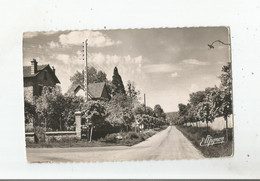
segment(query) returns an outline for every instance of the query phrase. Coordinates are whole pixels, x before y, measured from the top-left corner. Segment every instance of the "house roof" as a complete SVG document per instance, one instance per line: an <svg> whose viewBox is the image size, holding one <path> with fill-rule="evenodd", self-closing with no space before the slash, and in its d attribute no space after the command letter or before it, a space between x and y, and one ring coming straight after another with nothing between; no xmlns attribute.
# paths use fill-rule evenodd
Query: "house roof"
<svg viewBox="0 0 260 181"><path fill-rule="evenodd" d="M105 82L102 82L98 83L89 83L88 86L88 93L91 98L101 98L102 96L103 91L105 88L105 84L106 86ZM79 85L71 85L73 86L69 89L72 90L75 92L73 93L77 93L80 89L84 89Z"/></svg>
<svg viewBox="0 0 260 181"><path fill-rule="evenodd" d="M31 66L23 66L23 74L24 78L36 77L39 73L45 69L49 69L47 68L51 69L49 65L49 64L45 65L37 65L37 72L35 74L31 74ZM55 74L51 71L53 73L51 73L56 82L56 83L60 83L60 82Z"/></svg>
<svg viewBox="0 0 260 181"><path fill-rule="evenodd" d="M102 93L105 87L105 82L101 82L99 83L92 83L88 84L88 91L91 97L94 98L100 98L102 95Z"/></svg>

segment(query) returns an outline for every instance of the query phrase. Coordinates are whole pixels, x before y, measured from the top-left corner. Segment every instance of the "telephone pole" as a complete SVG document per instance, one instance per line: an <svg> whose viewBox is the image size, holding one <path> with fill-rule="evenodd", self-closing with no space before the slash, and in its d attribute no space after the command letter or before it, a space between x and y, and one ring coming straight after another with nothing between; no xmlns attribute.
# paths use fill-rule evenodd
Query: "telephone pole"
<svg viewBox="0 0 260 181"><path fill-rule="evenodd" d="M144 93L144 101L145 113L146 115L146 95Z"/></svg>
<svg viewBox="0 0 260 181"><path fill-rule="evenodd" d="M88 39L86 39L83 43L84 50L83 51L83 61L84 59L86 63L85 67L84 76L84 86L85 98L85 102L89 101L88 100L88 76L87 61L87 48L88 42L87 44Z"/></svg>

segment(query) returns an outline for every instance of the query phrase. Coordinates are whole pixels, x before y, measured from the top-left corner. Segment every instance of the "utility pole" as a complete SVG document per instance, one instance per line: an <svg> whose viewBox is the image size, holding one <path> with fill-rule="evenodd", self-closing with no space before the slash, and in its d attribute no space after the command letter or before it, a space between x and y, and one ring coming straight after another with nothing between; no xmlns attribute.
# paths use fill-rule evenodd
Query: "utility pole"
<svg viewBox="0 0 260 181"><path fill-rule="evenodd" d="M88 42L87 44L88 39L86 39L83 43L84 50L83 55L83 60L85 60L86 64L85 63L84 79L84 86L85 98L85 102L88 102L88 68L87 64L88 66L87 60L88 56L87 58L87 48ZM90 135L89 142L93 141L92 140L93 129L93 125L88 122L88 119L87 121L90 128Z"/></svg>
<svg viewBox="0 0 260 181"><path fill-rule="evenodd" d="M87 75L88 76L87 61L87 48L88 42L87 44L88 39L86 39L83 43L84 50L83 53L83 61L84 59L86 63L85 67L84 76L84 82L85 102L89 101L88 100L88 79Z"/></svg>
<svg viewBox="0 0 260 181"><path fill-rule="evenodd" d="M144 93L144 101L145 111L145 115L146 113L146 95Z"/></svg>

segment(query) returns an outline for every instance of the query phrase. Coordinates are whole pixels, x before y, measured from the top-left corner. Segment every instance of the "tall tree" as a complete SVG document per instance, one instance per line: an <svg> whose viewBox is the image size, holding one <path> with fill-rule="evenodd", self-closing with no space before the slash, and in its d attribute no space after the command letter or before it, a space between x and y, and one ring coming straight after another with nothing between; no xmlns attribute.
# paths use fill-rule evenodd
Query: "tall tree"
<svg viewBox="0 0 260 181"><path fill-rule="evenodd" d="M203 122L206 122L207 130L208 133L208 124L209 122L213 122L215 118L214 114L212 114L211 109L212 111L212 106L211 102L205 101L198 104L198 111L197 115L199 120Z"/></svg>
<svg viewBox="0 0 260 181"><path fill-rule="evenodd" d="M114 95L118 93L121 94L126 94L126 93L123 83L121 76L119 75L117 67L116 68L115 66L114 71L112 78L112 83L115 87L115 90L113 92Z"/></svg>
<svg viewBox="0 0 260 181"><path fill-rule="evenodd" d="M130 82L132 81L128 80L127 85L127 89L126 93L129 98L129 100L131 107L135 107L134 106L138 101L138 96L140 93L140 91L136 90L135 83L136 82Z"/></svg>
<svg viewBox="0 0 260 181"><path fill-rule="evenodd" d="M107 82L106 73L100 70L101 71L97 71L96 68L92 67L88 67L88 83L94 83L103 82ZM74 75L70 77L71 85L70 89L67 91L70 92L72 91L71 88L74 88L79 85L83 88L84 88L84 71L81 72L77 71Z"/></svg>
<svg viewBox="0 0 260 181"><path fill-rule="evenodd" d="M219 108L219 113L224 117L226 124L226 132L227 142L228 140L228 117L233 113L232 104L232 71L231 62L228 62L228 64L222 67L222 74L220 75L221 83L220 87L221 93L221 102L222 102Z"/></svg>
<svg viewBox="0 0 260 181"><path fill-rule="evenodd" d="M162 108L158 103L156 106L155 104L154 111L155 117L159 118L163 118L165 121L166 116L163 109Z"/></svg>
<svg viewBox="0 0 260 181"><path fill-rule="evenodd" d="M188 96L190 96L190 100L189 101L192 106L195 106L199 104L199 103L204 101L205 97L205 92L203 91L199 91L192 93Z"/></svg>
<svg viewBox="0 0 260 181"><path fill-rule="evenodd" d="M187 120L188 113L188 109L187 105L181 103L179 104L178 105L179 111L178 111L180 123L184 124L182 123L188 123L186 122Z"/></svg>

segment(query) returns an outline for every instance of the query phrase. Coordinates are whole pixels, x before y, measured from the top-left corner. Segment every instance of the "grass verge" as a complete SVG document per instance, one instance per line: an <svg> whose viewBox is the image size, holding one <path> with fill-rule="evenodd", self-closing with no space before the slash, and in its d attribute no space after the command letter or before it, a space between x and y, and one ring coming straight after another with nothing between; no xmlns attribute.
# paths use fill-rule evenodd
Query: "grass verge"
<svg viewBox="0 0 260 181"><path fill-rule="evenodd" d="M64 137L64 138L60 140L56 140L54 137L47 142L43 142L35 143L27 142L26 145L27 148L56 148L81 147L93 147L114 146L131 146L141 142L145 140L159 132L167 128L166 125L165 127L153 129L146 130L139 133L131 132L126 133L128 132L115 133L106 135L106 137L98 139L99 140L94 140L90 142L86 140L82 140L74 138L73 139Z"/></svg>
<svg viewBox="0 0 260 181"><path fill-rule="evenodd" d="M227 143L226 139L226 130L216 131L209 128L208 133L207 132L205 127L199 128L200 127L183 126L177 125L179 126L176 126L178 130L180 130L185 137L190 140L193 145L199 150L200 150L203 155L208 158L217 157L223 157L232 156L233 154L233 128L229 128L228 131L229 135L228 136L229 140ZM206 138L207 136L208 134L214 138L216 138L225 137L225 142L221 144L212 145L208 146L200 146L200 145L202 138Z"/></svg>

